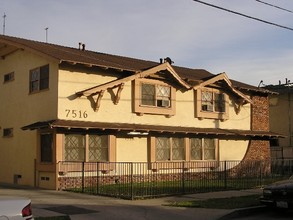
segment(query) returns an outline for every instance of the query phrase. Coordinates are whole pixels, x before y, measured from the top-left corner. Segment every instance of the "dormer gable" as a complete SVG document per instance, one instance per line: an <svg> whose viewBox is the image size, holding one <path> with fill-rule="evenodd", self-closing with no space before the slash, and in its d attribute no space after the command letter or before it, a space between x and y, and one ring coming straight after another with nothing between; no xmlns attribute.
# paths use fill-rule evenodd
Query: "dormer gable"
<svg viewBox="0 0 293 220"><path fill-rule="evenodd" d="M161 81L161 85L167 86L167 83L163 81L171 81L179 87L187 90L188 89L193 88L180 77L169 63L166 62L153 67L126 77L114 80L107 83L92 87L88 89L80 91L75 94L78 96L84 96L92 98L95 96L97 96L94 101L95 103L95 111L98 111L104 92L109 89L114 89L118 88L115 97L114 104L118 104L120 97L122 91L125 83L130 81L137 82L137 80L146 79L146 80L151 79L155 79ZM169 85L170 89L170 97L172 93L175 97L175 89ZM175 106L175 102L171 105ZM133 83L135 88L136 83ZM163 89L165 88L160 88Z"/></svg>
<svg viewBox="0 0 293 220"><path fill-rule="evenodd" d="M206 80L204 80L198 84L193 87L194 90L197 90L206 87L215 87L223 90L229 92L227 93L232 93L232 95L237 97L238 98L238 102L243 104L247 103L251 103L252 105L252 100L249 98L244 94L238 90L233 87L232 83L228 77L226 73L221 73L219 74L214 76Z"/></svg>
<svg viewBox="0 0 293 220"><path fill-rule="evenodd" d="M223 121L228 120L229 116L229 102L230 98L236 114L240 112L241 107L245 104L249 103L252 104L252 100L246 95L234 88L232 83L227 76L226 73L222 73L206 79L193 86L195 97L195 116L200 119L209 118L222 120Z"/></svg>

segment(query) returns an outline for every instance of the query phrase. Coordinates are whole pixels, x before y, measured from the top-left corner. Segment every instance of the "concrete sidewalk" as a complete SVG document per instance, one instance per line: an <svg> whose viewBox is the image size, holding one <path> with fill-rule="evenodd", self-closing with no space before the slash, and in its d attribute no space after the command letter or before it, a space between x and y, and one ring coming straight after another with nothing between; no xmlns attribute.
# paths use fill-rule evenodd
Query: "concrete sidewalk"
<svg viewBox="0 0 293 220"><path fill-rule="evenodd" d="M261 190L259 189L235 191L226 191L206 193L167 197L152 199L131 201L107 197L97 196L59 191L45 190L30 188L14 188L10 186L0 186L0 195L22 196L30 198L32 201L33 213L34 217L43 217L69 215L72 220L89 219L102 219L121 220L125 219L129 220L134 219L138 220L141 219L145 220L149 219L156 220L191 219L210 220L223 219L223 216L231 217L233 212L237 214L236 210L213 209L191 208L184 208L165 206L171 202L198 200L203 200L213 198L226 198L236 196L241 196L257 194L261 195Z"/></svg>

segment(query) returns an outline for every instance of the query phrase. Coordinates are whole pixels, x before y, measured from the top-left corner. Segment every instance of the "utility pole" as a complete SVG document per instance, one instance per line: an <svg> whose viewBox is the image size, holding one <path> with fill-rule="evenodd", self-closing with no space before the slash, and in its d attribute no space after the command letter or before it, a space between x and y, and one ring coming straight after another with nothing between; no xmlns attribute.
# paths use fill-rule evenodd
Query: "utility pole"
<svg viewBox="0 0 293 220"><path fill-rule="evenodd" d="M287 83L288 89L288 114L289 130L289 144L292 148L293 146L292 139L293 135L292 130L292 113L291 98L291 84L290 86L289 82Z"/></svg>
<svg viewBox="0 0 293 220"><path fill-rule="evenodd" d="M5 26L6 14L4 12L3 19L3 35L5 35Z"/></svg>

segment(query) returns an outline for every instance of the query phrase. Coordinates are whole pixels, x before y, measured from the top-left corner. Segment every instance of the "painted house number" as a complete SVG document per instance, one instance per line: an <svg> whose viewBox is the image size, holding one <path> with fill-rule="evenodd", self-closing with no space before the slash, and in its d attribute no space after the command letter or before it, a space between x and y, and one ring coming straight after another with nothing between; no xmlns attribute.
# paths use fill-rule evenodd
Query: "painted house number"
<svg viewBox="0 0 293 220"><path fill-rule="evenodd" d="M87 118L88 116L87 112L86 111L76 110L67 109L65 110L66 114L66 118Z"/></svg>

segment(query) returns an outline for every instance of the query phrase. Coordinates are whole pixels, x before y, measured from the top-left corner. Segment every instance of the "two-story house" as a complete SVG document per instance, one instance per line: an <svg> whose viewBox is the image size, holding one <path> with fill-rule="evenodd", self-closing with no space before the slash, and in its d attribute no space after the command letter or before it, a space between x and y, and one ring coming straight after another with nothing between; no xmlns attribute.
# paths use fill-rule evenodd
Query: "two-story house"
<svg viewBox="0 0 293 220"><path fill-rule="evenodd" d="M269 131L268 91L242 83L230 80L225 72L215 75L203 69L192 69L172 65L170 58L160 59L156 62L89 51L83 45L73 48L13 37L0 35L0 76L2 80L0 87L0 98L1 102L0 113L0 182L12 183L54 189L59 188L65 174L59 171L59 164L64 161L107 162L145 162L149 164L148 169L168 169L168 163L179 161L190 162L194 161L211 162L209 166L214 166L212 162L231 160L264 160L270 158L269 140L280 136ZM202 162L195 166L202 166Z"/></svg>

